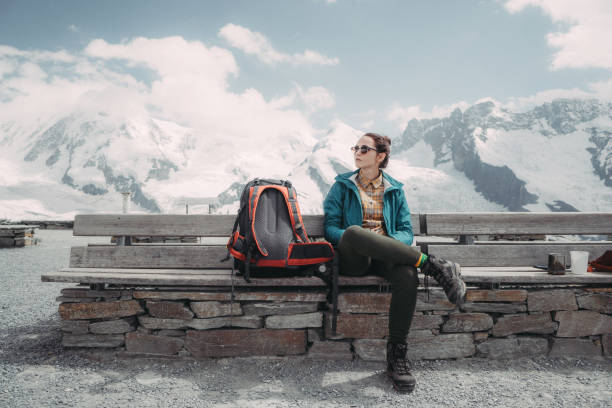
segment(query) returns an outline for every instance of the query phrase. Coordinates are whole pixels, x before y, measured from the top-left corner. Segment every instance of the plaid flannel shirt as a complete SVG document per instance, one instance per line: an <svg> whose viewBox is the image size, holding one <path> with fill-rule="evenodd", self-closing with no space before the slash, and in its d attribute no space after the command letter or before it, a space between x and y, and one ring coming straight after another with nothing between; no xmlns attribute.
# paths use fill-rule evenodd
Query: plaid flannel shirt
<svg viewBox="0 0 612 408"><path fill-rule="evenodd" d="M384 223L383 212L383 202L384 188L382 171L374 180L366 180L362 175L360 171L356 178L358 190L360 195L363 212L363 220L362 227L382 235L387 235Z"/></svg>

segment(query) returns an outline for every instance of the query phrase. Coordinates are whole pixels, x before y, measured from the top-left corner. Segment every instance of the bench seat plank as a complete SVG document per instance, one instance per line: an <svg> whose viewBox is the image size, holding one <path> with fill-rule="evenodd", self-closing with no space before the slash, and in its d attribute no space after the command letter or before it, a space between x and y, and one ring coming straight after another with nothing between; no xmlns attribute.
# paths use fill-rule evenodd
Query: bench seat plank
<svg viewBox="0 0 612 408"><path fill-rule="evenodd" d="M464 280L468 283L510 283L535 284L612 284L612 273L595 272L584 274L574 274L568 273L564 275L552 275L544 271L534 268L526 268L522 270L508 270L491 273L490 268L484 267L475 267L473 268L462 268L462 273Z"/></svg>
<svg viewBox="0 0 612 408"><path fill-rule="evenodd" d="M101 283L144 286L173 286L177 285L230 287L232 283L231 270L198 270L190 271L162 269L158 270L97 268L64 268L58 272L43 274L41 279L45 282ZM564 275L551 275L544 271L535 268L525 267L464 267L462 271L463 278L468 284L491 283L518 284L612 284L612 273L590 273L579 275L569 273ZM325 287L325 283L320 279L315 277L273 278L253 278L251 283L246 282L242 277L238 276L233 279L234 286L241 287L291 286L302 287ZM382 277L368 275L361 277L340 276L339 286L370 286L385 285L386 281ZM431 283L436 283L432 278Z"/></svg>
<svg viewBox="0 0 612 408"><path fill-rule="evenodd" d="M45 274L41 278L43 282L58 282L99 283L146 286L171 286L175 285L229 287L233 285L237 287L272 287L276 286L289 287L326 287L325 283L321 279L314 277L300 277L268 278L253 278L251 284L240 277L231 278L231 274L219 275L211 275L201 274L197 275L187 274L162 273L158 274L149 272L148 274L126 272L106 272L81 270L63 271Z"/></svg>
<svg viewBox="0 0 612 408"><path fill-rule="evenodd" d="M214 236L230 236L236 215L213 215L199 214L195 215L145 214L82 214L75 217L73 233L76 236L120 236L185 237ZM310 237L320 237L324 235L324 215L303 215L304 225ZM420 235L420 225L419 214L411 214L412 227L415 235Z"/></svg>
<svg viewBox="0 0 612 408"><path fill-rule="evenodd" d="M566 263L570 264L569 250L589 251L589 261L599 258L606 250L612 250L612 241L602 243L581 243L577 245L573 243L539 244L504 244L498 245L491 243L484 245L446 245L428 244L428 254L453 261L465 266L513 266L546 265L548 253L559 253L566 256Z"/></svg>
<svg viewBox="0 0 612 408"><path fill-rule="evenodd" d="M576 212L538 213L534 212L512 213L497 213L430 213L425 215L428 235L461 235L514 234L526 235L531 234L609 234L612 230L612 213L584 213Z"/></svg>

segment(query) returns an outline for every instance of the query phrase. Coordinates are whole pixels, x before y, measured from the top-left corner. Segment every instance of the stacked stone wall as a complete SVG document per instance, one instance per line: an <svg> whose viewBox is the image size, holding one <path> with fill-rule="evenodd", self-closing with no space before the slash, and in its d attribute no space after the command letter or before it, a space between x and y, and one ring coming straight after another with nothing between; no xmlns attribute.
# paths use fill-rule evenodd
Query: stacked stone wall
<svg viewBox="0 0 612 408"><path fill-rule="evenodd" d="M315 359L359 359L383 362L385 355L390 294L364 291L344 292L339 295L337 331L335 335L331 332L331 315L325 292L235 292L233 301L229 292L120 289L93 290L78 287L63 289L59 309L62 320L63 342L64 347L110 348L127 354L177 356L200 358L263 355L303 355ZM487 290L468 290L467 302L459 309L448 302L440 288L419 292L416 310L408 338L410 359L438 359L471 357L508 358L536 355L565 356L612 356L612 288L567 288L530 288Z"/></svg>

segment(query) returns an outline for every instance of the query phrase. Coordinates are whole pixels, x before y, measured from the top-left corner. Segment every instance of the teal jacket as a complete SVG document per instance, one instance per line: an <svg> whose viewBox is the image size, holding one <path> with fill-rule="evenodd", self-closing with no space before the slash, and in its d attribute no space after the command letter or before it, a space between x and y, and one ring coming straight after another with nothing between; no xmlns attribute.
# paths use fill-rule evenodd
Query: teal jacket
<svg viewBox="0 0 612 408"><path fill-rule="evenodd" d="M328 193L324 201L324 209L325 219L324 223L325 231L325 237L332 245L337 245L345 229L353 225L362 225L363 215L361 200L355 180L358 170L338 175L335 182ZM402 186L402 184L383 172L384 193L383 198L383 214L386 230L389 236L411 246L413 239L413 233L411 223L410 213Z"/></svg>

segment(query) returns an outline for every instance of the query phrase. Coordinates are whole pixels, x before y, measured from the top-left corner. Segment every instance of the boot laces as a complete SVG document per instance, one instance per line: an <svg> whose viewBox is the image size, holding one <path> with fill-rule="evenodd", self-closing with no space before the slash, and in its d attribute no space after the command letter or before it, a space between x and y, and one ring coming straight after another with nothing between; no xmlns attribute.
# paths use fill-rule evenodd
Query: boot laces
<svg viewBox="0 0 612 408"><path fill-rule="evenodd" d="M411 364L410 360L405 357L406 351L406 345L396 345L396 349L394 351L394 360L393 364L394 366L394 370L397 374L402 375L410 374Z"/></svg>

